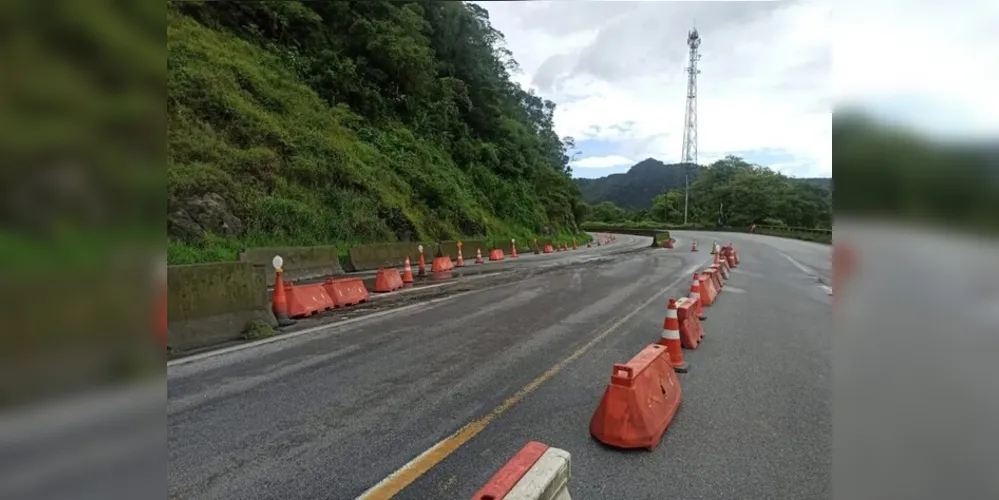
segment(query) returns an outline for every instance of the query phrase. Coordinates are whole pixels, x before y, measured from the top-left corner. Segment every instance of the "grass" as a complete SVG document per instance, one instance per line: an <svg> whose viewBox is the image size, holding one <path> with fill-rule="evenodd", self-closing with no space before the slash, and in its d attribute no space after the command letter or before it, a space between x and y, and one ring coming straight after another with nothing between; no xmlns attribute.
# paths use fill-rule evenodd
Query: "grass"
<svg viewBox="0 0 999 500"><path fill-rule="evenodd" d="M265 339L273 336L277 333L272 326L260 320L256 320L249 323L244 330L242 337L245 340L251 341Z"/></svg>
<svg viewBox="0 0 999 500"><path fill-rule="evenodd" d="M540 189L526 179L501 179L495 172L476 163L459 167L441 145L418 137L401 123L389 120L374 124L341 106L330 106L292 72L280 57L231 33L210 29L183 14L168 10L168 191L173 204L210 193L219 193L246 228L237 237L208 234L194 242L171 238L168 244L168 263L183 264L236 260L243 249L254 246L294 246L337 245L345 252L350 245L397 241L402 233L414 240L432 241L494 237L530 238L549 225L559 238L571 238L570 224L554 225Z"/></svg>

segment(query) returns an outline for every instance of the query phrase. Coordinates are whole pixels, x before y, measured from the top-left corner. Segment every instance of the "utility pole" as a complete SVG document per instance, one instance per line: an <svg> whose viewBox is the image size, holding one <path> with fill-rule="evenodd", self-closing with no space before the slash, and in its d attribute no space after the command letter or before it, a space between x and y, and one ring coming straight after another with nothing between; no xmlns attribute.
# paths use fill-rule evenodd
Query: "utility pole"
<svg viewBox="0 0 999 500"><path fill-rule="evenodd" d="M682 162L684 169L685 184L684 201L684 224L688 223L689 187L689 168L697 165L697 76L701 71L696 67L700 57L698 50L701 40L695 26L688 34L687 44L689 49L689 55L687 71L688 75L684 131L684 139L682 149Z"/></svg>

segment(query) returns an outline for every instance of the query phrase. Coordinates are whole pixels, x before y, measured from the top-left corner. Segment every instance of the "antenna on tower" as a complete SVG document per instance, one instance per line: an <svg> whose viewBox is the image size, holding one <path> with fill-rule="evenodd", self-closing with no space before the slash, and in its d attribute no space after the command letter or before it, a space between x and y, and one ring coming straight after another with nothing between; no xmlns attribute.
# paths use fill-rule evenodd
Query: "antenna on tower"
<svg viewBox="0 0 999 500"><path fill-rule="evenodd" d="M696 26L688 32L687 45L689 49L689 55L687 71L688 75L684 130L684 139L682 149L681 162L684 167L685 178L684 211L684 224L688 223L689 187L689 168L697 165L697 76L701 71L696 67L700 57L698 50L701 40L697 31Z"/></svg>

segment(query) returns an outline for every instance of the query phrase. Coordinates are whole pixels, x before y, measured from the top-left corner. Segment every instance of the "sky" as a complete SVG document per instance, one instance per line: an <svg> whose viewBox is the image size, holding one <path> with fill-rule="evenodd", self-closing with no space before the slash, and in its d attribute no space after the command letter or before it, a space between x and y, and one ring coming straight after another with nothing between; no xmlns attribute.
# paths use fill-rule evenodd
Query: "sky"
<svg viewBox="0 0 999 500"><path fill-rule="evenodd" d="M540 1L536 2L481 2L496 29L501 31L521 70L512 76L519 83L556 103L556 132L575 138L579 156L572 165L576 177L598 177L626 171L630 166L650 156L669 164L680 161L685 107L688 30L696 26L701 38L698 83L698 163L705 164L732 154L796 177L831 177L831 11L830 2L630 2Z"/></svg>
<svg viewBox="0 0 999 500"><path fill-rule="evenodd" d="M859 106L884 120L905 125L922 133L942 138L993 139L999 134L999 102L995 89L999 74L999 3L992 0L966 0L956 5L942 0L837 0L833 14L834 47L833 82L834 96L839 103Z"/></svg>
<svg viewBox="0 0 999 500"><path fill-rule="evenodd" d="M572 166L576 177L598 177L621 172L648 156L672 164L681 156L686 86L687 31L695 25L702 39L698 95L698 162L704 165L731 153L794 177L827 177L832 175L831 117L834 106L858 106L877 116L938 137L994 137L999 135L999 104L993 84L999 79L999 3L992 0L964 0L959 10L944 0L804 0L796 1L587 1L481 2L521 67L514 80L558 104L555 117L557 133L574 137L580 154Z"/></svg>

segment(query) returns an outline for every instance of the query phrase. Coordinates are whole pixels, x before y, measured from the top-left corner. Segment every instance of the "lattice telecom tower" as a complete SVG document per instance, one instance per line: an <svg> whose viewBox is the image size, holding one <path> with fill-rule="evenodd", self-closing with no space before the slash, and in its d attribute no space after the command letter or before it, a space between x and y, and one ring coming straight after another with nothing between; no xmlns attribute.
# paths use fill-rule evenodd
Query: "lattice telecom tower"
<svg viewBox="0 0 999 500"><path fill-rule="evenodd" d="M689 196L689 168L697 163L697 76L701 71L696 67L700 57L698 50L701 40L695 28L688 32L687 44L689 48L689 57L687 71L688 75L684 130L683 134L684 138L682 149L681 162L684 166L685 178L684 224L688 223L687 219Z"/></svg>

